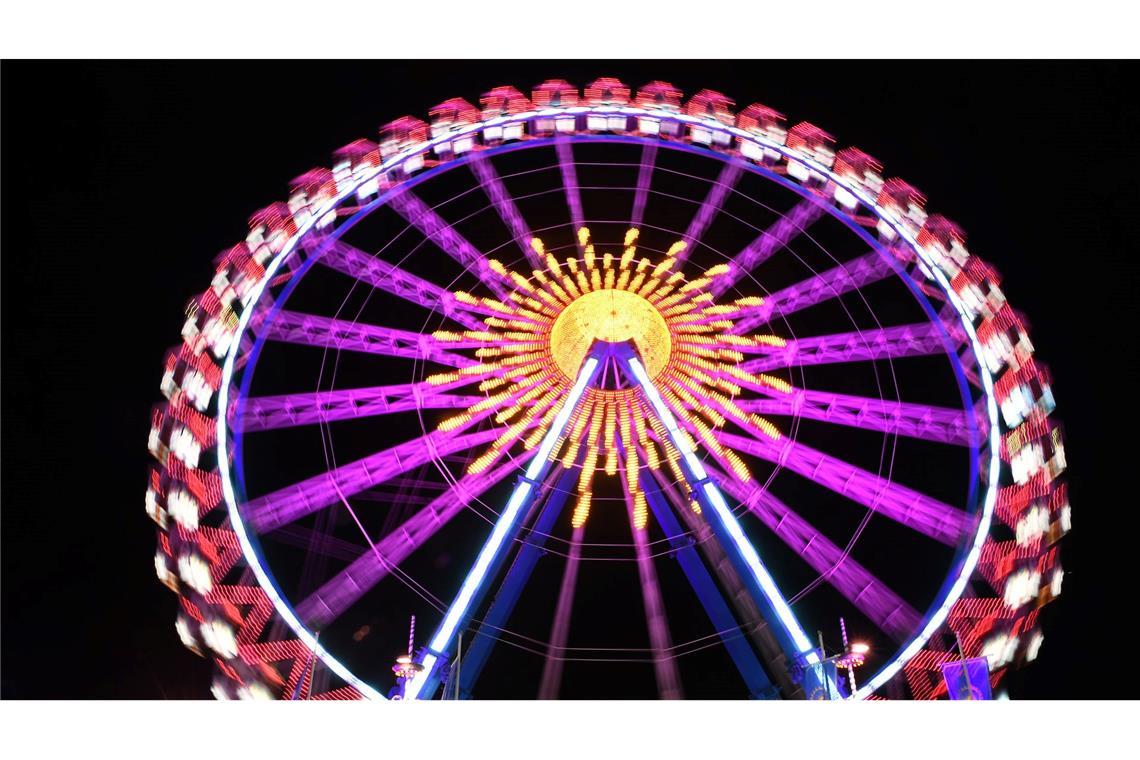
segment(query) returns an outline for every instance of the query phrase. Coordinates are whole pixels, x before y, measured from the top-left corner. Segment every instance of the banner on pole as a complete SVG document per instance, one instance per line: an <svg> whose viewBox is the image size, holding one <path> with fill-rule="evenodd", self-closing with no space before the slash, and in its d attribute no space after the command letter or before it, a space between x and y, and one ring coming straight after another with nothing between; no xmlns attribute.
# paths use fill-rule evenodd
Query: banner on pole
<svg viewBox="0 0 1140 760"><path fill-rule="evenodd" d="M989 672L988 658L983 657L960 660L944 663L942 669L950 700L992 700Z"/></svg>

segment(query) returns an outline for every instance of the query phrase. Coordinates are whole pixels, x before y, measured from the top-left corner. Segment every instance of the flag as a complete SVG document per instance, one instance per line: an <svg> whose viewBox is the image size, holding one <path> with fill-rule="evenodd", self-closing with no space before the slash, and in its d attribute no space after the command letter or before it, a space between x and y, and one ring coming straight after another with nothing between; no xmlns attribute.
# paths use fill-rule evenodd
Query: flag
<svg viewBox="0 0 1140 760"><path fill-rule="evenodd" d="M950 700L992 700L988 660L987 656L965 660L957 660L943 664L942 669Z"/></svg>

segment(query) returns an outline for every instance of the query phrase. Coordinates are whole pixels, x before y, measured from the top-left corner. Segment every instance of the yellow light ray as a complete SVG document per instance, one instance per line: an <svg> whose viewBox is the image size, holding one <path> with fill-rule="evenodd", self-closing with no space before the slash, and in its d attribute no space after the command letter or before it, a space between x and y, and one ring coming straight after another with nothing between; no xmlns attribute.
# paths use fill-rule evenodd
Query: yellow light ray
<svg viewBox="0 0 1140 760"><path fill-rule="evenodd" d="M779 437L778 428L761 416L745 413L733 399L746 388L793 389L781 379L748 373L738 367L748 347L787 345L779 336L761 335L742 336L729 333L742 310L763 303L754 296L719 304L707 289L714 279L730 271L729 264L715 265L693 280L686 280L676 257L688 247L678 240L656 264L650 257L637 258L638 229L627 230L620 255L603 248L596 250L587 227L576 231L583 258L559 261L536 236L529 245L548 265L523 276L494 260L490 269L515 286L503 301L458 292L455 300L482 310L485 329L463 331L439 330L434 335L439 342L471 350L482 363L429 376L429 384L479 382L479 390L493 395L443 420L438 428L449 432L472 421L481 412L491 411L497 423L507 425L496 439L469 467L481 472L517 442L532 450L546 433L568 391L572 374L555 364L553 334L561 316L583 298L618 292L639 300L663 322L655 350L636 329L631 337L646 362L646 352L660 351L653 377L682 426L680 436L695 449L703 446L741 480L751 478L744 460L715 436L729 419L751 432ZM577 502L572 521L577 529L587 521L594 493L593 480L601 470L614 477L620 468L630 500L635 530L646 528L648 507L639 485L641 465L657 471L665 461L674 477L682 478L678 452L639 393L591 390L549 455L571 468L582 458ZM624 305L615 310L627 320L632 308ZM585 325L601 324L601 319L588 318ZM594 326L584 336L593 340Z"/></svg>
<svg viewBox="0 0 1140 760"><path fill-rule="evenodd" d="M616 412L615 405L607 401L605 406L606 414L604 425L604 444L606 449L605 472L609 475L614 475L617 471L617 450L614 444L616 427Z"/></svg>
<svg viewBox="0 0 1140 760"><path fill-rule="evenodd" d="M582 435L592 415L594 403L583 403L575 421L570 436L570 444L567 448L566 452L562 459L562 463L564 467L569 467L576 461L581 445Z"/></svg>

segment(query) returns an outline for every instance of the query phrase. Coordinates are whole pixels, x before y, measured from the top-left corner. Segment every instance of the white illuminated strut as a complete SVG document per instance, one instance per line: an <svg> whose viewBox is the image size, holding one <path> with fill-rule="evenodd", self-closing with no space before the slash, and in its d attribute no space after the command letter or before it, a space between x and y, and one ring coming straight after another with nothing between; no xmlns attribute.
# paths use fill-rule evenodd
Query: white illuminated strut
<svg viewBox="0 0 1140 760"><path fill-rule="evenodd" d="M429 651L422 660L423 670L405 688L405 699L416 699L430 677L438 658L434 653L446 651L457 628L464 618L476 594L486 579L487 573L504 548L508 537L515 525L529 496L549 464L548 459L558 439L562 436L573 413L598 367L599 360L591 355L586 359L562 408L558 413L522 479L512 494L473 566L469 572L459 592L429 644Z"/></svg>
<svg viewBox="0 0 1140 760"><path fill-rule="evenodd" d="M748 540L720 491L711 480L707 480L707 472L688 444L686 437L681 434L673 415L652 383L640 361L635 357L630 356L626 360L633 375L667 431L673 444L682 455L690 470L700 483L690 484L702 489L731 538L736 550L744 560L757 583L799 652L809 665L819 664L819 656L749 540Z"/></svg>

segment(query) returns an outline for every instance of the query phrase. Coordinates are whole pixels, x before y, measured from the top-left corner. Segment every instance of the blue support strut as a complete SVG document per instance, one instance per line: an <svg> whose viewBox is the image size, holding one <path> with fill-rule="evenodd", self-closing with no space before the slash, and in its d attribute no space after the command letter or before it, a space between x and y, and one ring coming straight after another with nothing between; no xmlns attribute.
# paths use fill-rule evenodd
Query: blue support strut
<svg viewBox="0 0 1140 760"><path fill-rule="evenodd" d="M565 504L579 476L578 471L567 469L551 490L531 532L530 538L524 542L488 612L478 630L471 646L463 658L460 670L459 695L460 699L469 699L476 683L499 637L498 631L505 626L538 560L542 555L546 539L561 514Z"/></svg>
<svg viewBox="0 0 1140 760"><path fill-rule="evenodd" d="M430 699L440 684L442 666L449 656L455 635L466 624L483 599L488 581L496 575L519 528L520 519L537 497L540 486L552 466L551 458L562 440L572 415L577 409L587 389L597 374L607 350L606 344L596 344L586 357L574 383L561 408L541 442L535 455L512 493L450 607L421 655L420 663L424 671L405 686L405 699Z"/></svg>
<svg viewBox="0 0 1140 760"><path fill-rule="evenodd" d="M803 661L810 666L818 663L820 658L751 543L746 536L721 493L682 435L675 418L650 380L633 347L628 345L622 351L621 366L628 371L630 381L640 386L658 419L664 426L673 445L681 455L678 462L695 499L701 507L712 530L766 620L777 622L771 627L782 649L791 662ZM805 691L811 693L817 688L825 688L824 677L813 668L806 668L804 678Z"/></svg>
<svg viewBox="0 0 1140 760"><path fill-rule="evenodd" d="M667 538L676 549L676 558L707 614L746 685L752 698L761 699L778 697L778 690L771 681L745 636L741 635L736 620L694 546L683 540L684 532L657 485L651 478L642 475L641 485L651 509Z"/></svg>

